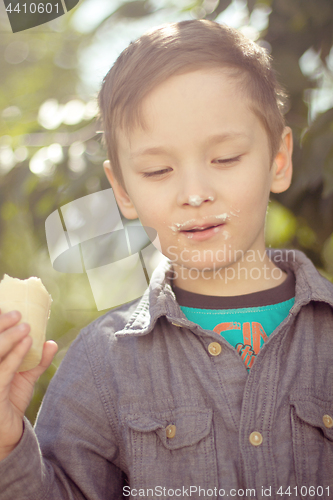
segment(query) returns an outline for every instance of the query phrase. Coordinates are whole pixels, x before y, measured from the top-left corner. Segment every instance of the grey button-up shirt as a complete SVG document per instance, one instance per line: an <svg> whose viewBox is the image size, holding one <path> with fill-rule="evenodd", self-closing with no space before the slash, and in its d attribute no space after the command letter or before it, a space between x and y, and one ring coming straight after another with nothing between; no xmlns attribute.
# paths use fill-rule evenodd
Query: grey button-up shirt
<svg viewBox="0 0 333 500"><path fill-rule="evenodd" d="M289 253L275 253L276 264L284 269L291 268L297 278L295 303L288 316L271 335L258 354L249 374L237 351L217 333L202 328L186 319L175 300L170 281L170 264L162 264L155 272L147 293L141 299L109 312L84 329L73 343L49 387L41 408L34 433L27 419L23 436L18 446L0 465L0 500L49 500L72 499L107 500L123 498L257 498L309 498L333 499L333 285L320 276L310 261L301 252Z"/></svg>

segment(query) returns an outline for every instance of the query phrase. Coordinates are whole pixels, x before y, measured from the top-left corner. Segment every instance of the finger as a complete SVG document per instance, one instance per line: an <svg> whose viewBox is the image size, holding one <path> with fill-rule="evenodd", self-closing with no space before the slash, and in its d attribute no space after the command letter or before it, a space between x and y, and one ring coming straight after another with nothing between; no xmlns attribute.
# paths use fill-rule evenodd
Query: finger
<svg viewBox="0 0 333 500"><path fill-rule="evenodd" d="M56 353L58 349L58 345L53 341L48 341L44 343L42 357L41 361L38 366L28 371L23 372L24 376L30 380L33 384L51 364Z"/></svg>
<svg viewBox="0 0 333 500"><path fill-rule="evenodd" d="M15 346L0 363L1 383L1 387L9 386L25 356L28 352L31 347L32 343L32 338L29 336L27 336L19 342Z"/></svg>
<svg viewBox="0 0 333 500"><path fill-rule="evenodd" d="M20 312L18 311L11 311L11 312L0 314L0 333L1 333L11 327L18 322L21 318L22 317Z"/></svg>
<svg viewBox="0 0 333 500"><path fill-rule="evenodd" d="M14 346L30 333L30 326L26 323L22 323L8 329L0 334L0 362L5 358L14 347Z"/></svg>

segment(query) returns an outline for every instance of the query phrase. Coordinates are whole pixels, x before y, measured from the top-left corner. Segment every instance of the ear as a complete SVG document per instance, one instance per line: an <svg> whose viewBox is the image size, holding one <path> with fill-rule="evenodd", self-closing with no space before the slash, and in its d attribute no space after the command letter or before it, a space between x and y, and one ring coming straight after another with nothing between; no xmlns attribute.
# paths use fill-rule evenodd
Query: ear
<svg viewBox="0 0 333 500"><path fill-rule="evenodd" d="M291 182L292 174L292 161L293 141L292 132L290 127L285 127L281 139L281 143L280 148L274 160L272 168L273 170L273 175L270 192L277 193L283 192L289 188Z"/></svg>
<svg viewBox="0 0 333 500"><path fill-rule="evenodd" d="M130 198L125 189L116 178L113 172L110 162L108 160L103 163L104 170L113 190L117 203L124 217L128 219L137 219L138 217L136 210Z"/></svg>

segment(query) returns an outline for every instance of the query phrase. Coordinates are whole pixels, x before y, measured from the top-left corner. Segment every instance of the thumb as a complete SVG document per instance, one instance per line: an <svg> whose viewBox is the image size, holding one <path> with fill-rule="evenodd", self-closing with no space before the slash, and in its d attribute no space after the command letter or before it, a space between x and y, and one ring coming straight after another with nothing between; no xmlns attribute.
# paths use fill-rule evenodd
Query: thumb
<svg viewBox="0 0 333 500"><path fill-rule="evenodd" d="M25 376L33 385L37 380L51 364L55 355L57 352L58 348L57 344L53 341L48 341L44 343L43 349L42 358L38 366L28 371L23 372Z"/></svg>

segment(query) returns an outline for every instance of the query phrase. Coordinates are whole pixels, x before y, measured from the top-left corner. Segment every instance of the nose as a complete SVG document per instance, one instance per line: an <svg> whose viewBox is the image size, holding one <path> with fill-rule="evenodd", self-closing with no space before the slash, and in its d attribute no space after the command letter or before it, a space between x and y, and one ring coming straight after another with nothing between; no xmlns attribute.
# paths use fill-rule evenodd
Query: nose
<svg viewBox="0 0 333 500"><path fill-rule="evenodd" d="M207 178L205 179L201 172L197 173L195 168L190 169L187 175L184 174L181 176L179 189L178 194L178 204L184 206L199 207L206 202L213 202L215 198L215 193L213 187L209 185Z"/></svg>
<svg viewBox="0 0 333 500"><path fill-rule="evenodd" d="M188 204L195 207L200 206L203 202L208 201L214 201L214 200L213 196L207 196L207 198L203 197L202 197L199 195L189 195L188 200Z"/></svg>

